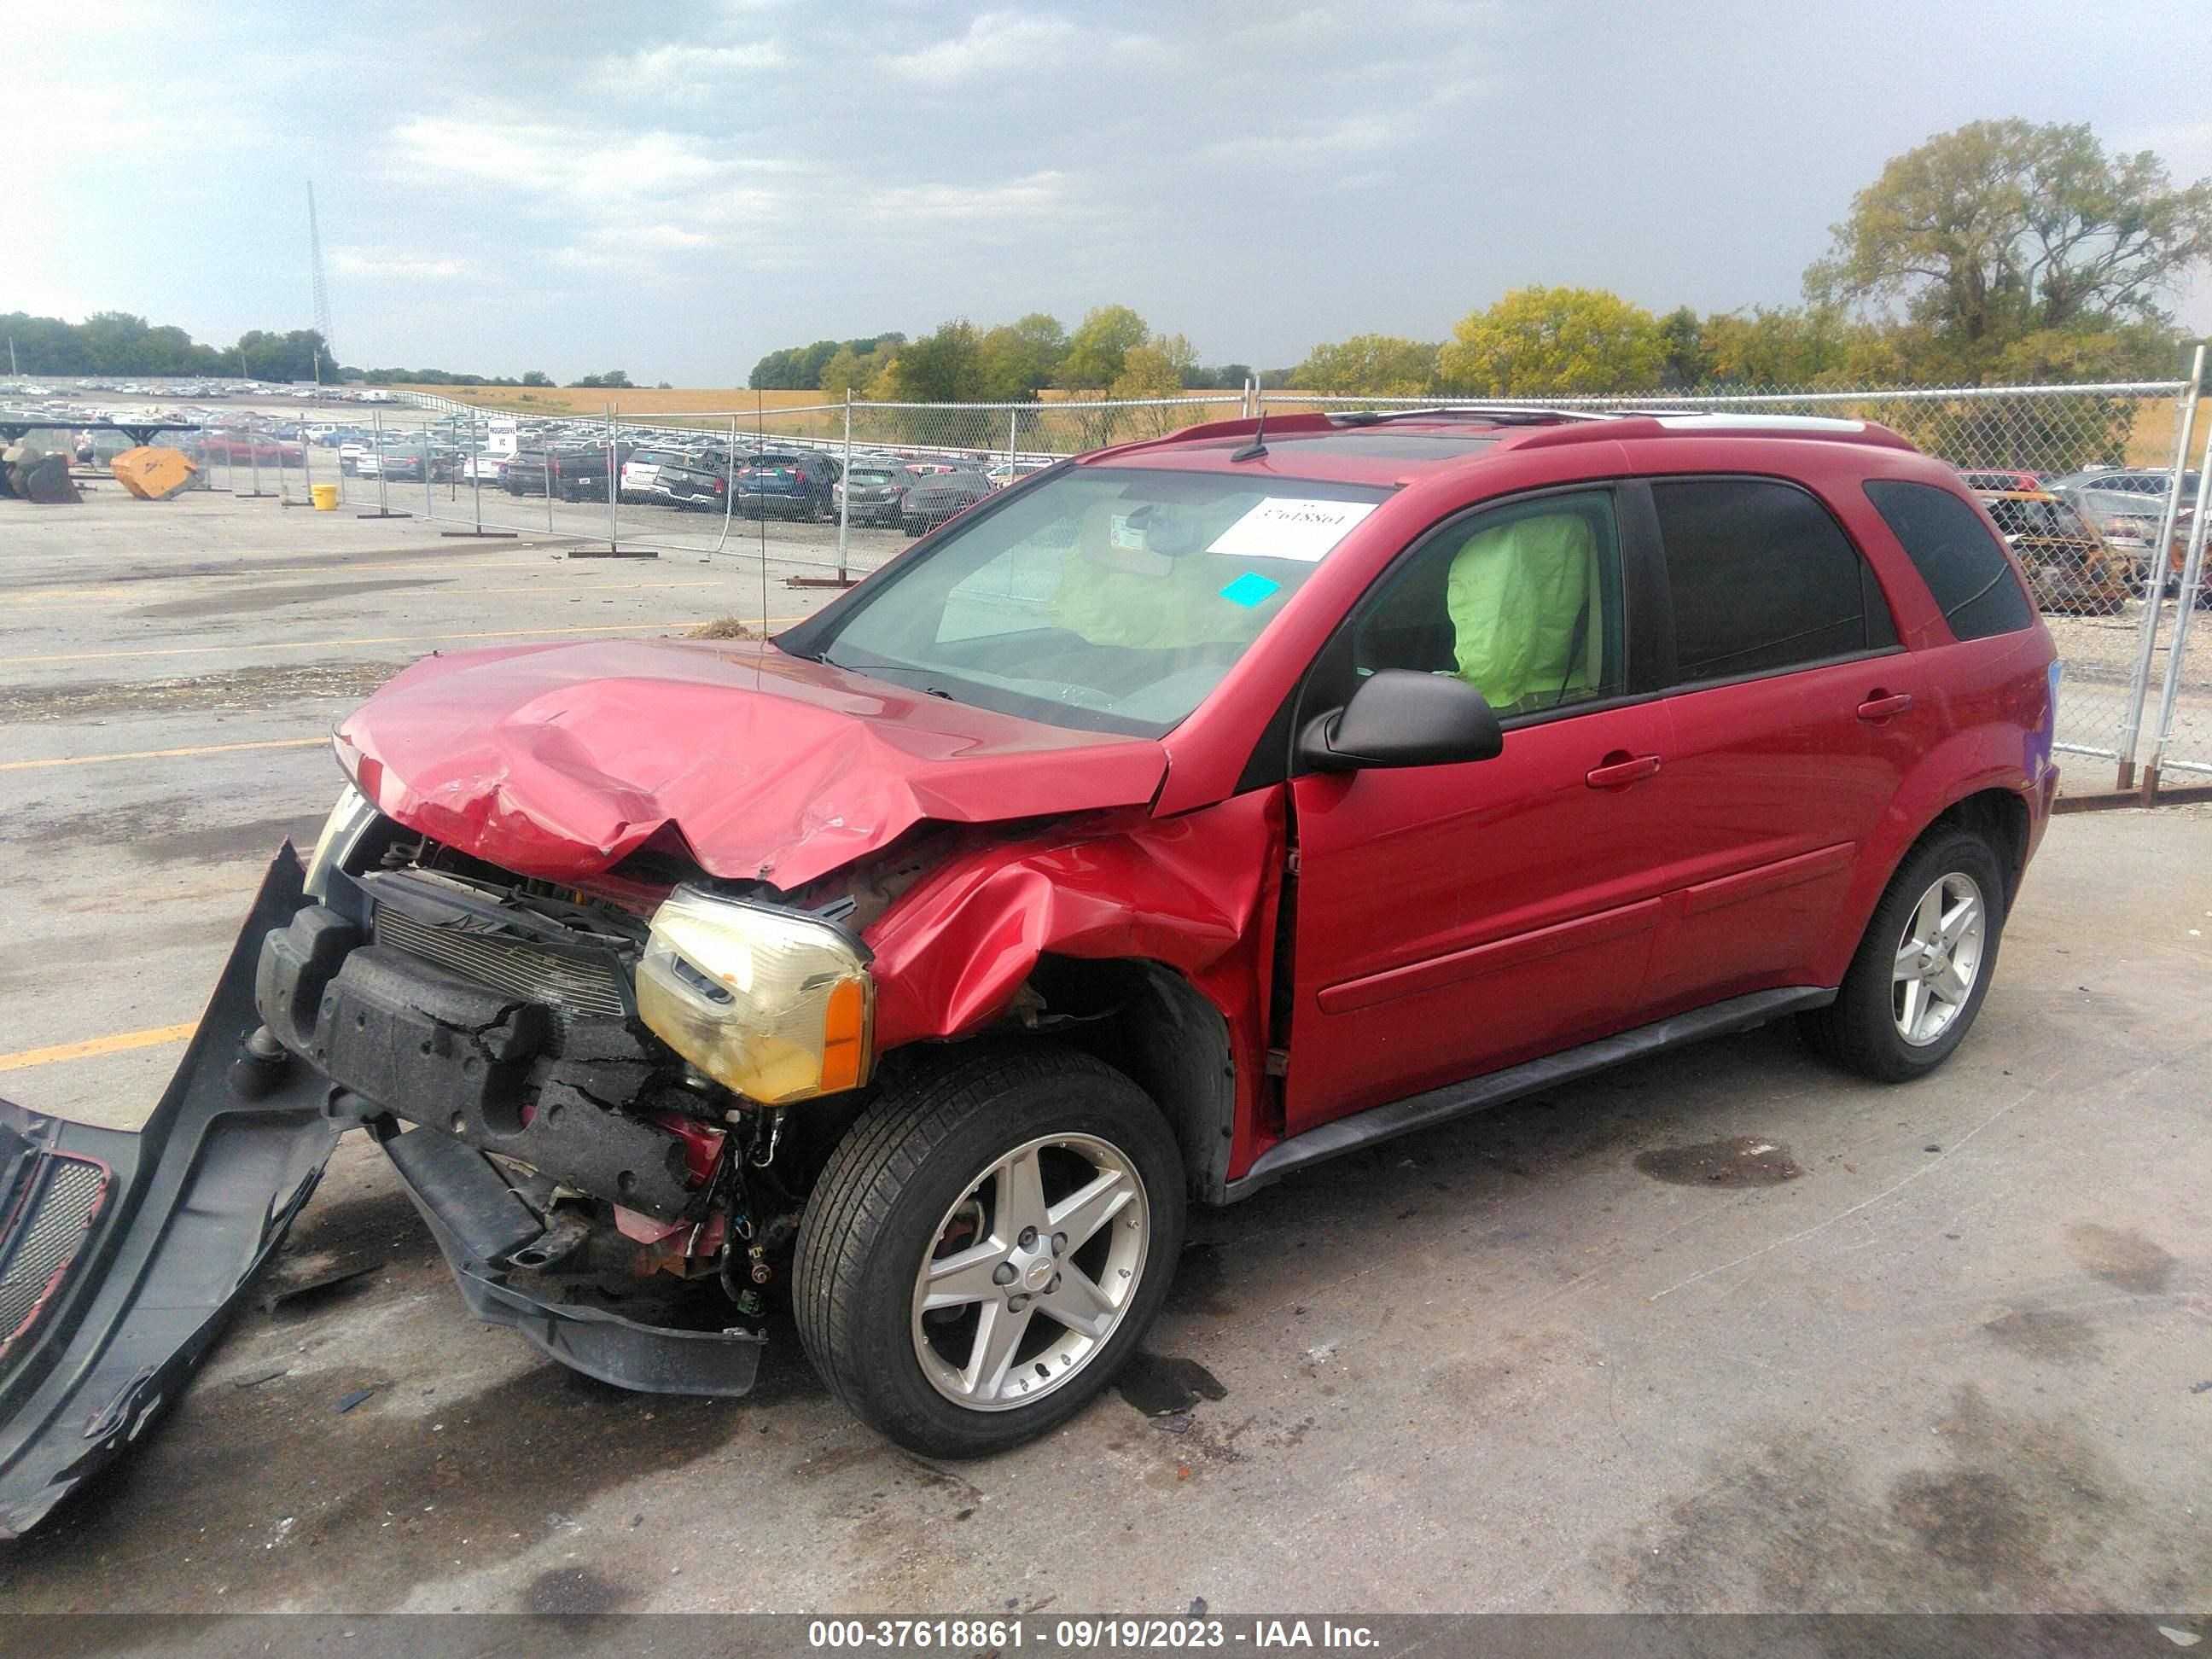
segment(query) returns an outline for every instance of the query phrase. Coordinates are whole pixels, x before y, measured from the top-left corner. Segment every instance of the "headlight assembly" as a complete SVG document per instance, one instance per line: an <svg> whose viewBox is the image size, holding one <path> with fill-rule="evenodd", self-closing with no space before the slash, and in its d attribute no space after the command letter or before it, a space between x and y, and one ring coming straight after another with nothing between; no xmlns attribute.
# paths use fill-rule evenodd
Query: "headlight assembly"
<svg viewBox="0 0 2212 1659"><path fill-rule="evenodd" d="M700 1070L734 1091L763 1105L776 1105L856 1087L866 1082L871 1068L874 988L863 953L847 932L796 913L719 898L687 886L678 888L655 913L636 976L637 1012L646 1025Z"/></svg>

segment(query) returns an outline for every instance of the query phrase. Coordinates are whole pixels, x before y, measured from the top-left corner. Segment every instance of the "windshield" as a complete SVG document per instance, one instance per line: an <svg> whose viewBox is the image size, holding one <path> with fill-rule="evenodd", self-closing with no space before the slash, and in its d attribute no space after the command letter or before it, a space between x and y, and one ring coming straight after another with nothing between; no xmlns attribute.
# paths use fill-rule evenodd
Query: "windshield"
<svg viewBox="0 0 2212 1659"><path fill-rule="evenodd" d="M949 698L1063 726L1161 736L1200 704L1338 542L1389 493L1377 488L1222 475L1073 467L1006 496L947 529L919 556L856 592L857 606L823 635L802 631L793 647L833 664Z"/></svg>

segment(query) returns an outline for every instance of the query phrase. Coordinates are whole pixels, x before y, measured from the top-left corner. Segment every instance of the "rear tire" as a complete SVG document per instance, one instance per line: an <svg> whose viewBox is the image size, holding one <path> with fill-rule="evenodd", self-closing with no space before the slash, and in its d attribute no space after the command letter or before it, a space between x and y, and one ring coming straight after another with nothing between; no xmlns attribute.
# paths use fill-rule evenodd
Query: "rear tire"
<svg viewBox="0 0 2212 1659"><path fill-rule="evenodd" d="M908 1449L928 1456L974 1457L1017 1446L1066 1421L1108 1384L1142 1340L1165 1295L1182 1243L1186 1204L1177 1142L1155 1104L1123 1074L1091 1056L1043 1043L979 1047L884 1094L863 1112L834 1152L808 1201L797 1243L792 1299L803 1346L828 1385L861 1420Z"/></svg>
<svg viewBox="0 0 2212 1659"><path fill-rule="evenodd" d="M1834 1003L1798 1016L1799 1032L1812 1049L1846 1069L1880 1082L1911 1081L1935 1070L1960 1045L1974 1022L1994 975L2007 903L2003 873L1987 842L1972 830L1946 827L1924 838L1903 861L1876 907Z"/></svg>

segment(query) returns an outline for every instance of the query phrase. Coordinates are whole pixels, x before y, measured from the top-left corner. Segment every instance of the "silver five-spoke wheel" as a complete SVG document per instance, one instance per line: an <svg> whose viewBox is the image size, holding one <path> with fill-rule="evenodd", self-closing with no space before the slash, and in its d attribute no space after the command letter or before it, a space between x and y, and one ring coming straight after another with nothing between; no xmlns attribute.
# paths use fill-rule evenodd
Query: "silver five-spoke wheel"
<svg viewBox="0 0 2212 1659"><path fill-rule="evenodd" d="M1151 1210L1143 1182L1131 1158L1103 1139L1073 1134L1029 1140L991 1165L945 1213L915 1281L911 1334L923 1374L941 1395L972 1410L1001 1411L1028 1404L1069 1382L1103 1349L1126 1313L1143 1277L1151 1231Z"/></svg>
<svg viewBox="0 0 2212 1659"><path fill-rule="evenodd" d="M1911 910L1895 951L1891 1006L1899 1034L1906 1043L1921 1048L1936 1042L1953 1024L1972 995L1981 966L1987 922L1986 907L1981 889L1972 877L1954 870L1930 884Z"/></svg>

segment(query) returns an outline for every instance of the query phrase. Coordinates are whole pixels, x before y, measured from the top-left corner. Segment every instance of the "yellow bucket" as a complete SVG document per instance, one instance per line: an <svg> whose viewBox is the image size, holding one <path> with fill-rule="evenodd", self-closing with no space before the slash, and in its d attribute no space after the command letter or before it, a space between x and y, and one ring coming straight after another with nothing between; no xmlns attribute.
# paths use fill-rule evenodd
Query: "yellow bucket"
<svg viewBox="0 0 2212 1659"><path fill-rule="evenodd" d="M336 511L338 506L339 488L337 484L318 484L311 485L313 510L325 512Z"/></svg>

